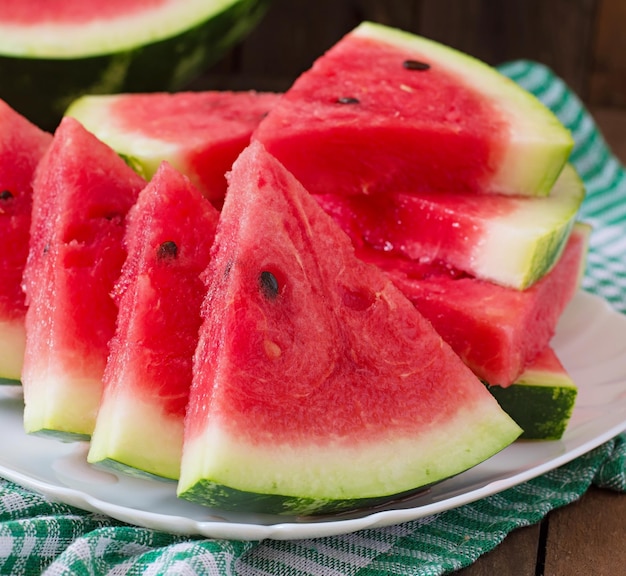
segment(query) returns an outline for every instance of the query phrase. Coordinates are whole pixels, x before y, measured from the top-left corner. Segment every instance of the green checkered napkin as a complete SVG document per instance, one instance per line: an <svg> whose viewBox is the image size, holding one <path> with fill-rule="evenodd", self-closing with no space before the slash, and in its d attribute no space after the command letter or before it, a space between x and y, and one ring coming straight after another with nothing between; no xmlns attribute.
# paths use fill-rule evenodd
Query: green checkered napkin
<svg viewBox="0 0 626 576"><path fill-rule="evenodd" d="M616 438L564 466L526 483L468 505L433 516L389 527L363 530L349 535L294 541L241 542L177 536L134 527L57 503L0 479L0 573L16 576L22 574L71 575L156 575L160 574L257 576L273 574L284 576L308 575L365 576L393 574L435 576L465 567L496 546L513 529L540 521L550 510L573 501L582 495L591 484L626 493L626 433ZM577 142L572 158L589 191L580 217L594 225L587 274L584 280L584 288L604 298L622 312L626 312L626 177L623 168L610 153L590 116L567 87L546 68L535 63L519 61L503 66L501 70L543 100L572 132Z"/></svg>

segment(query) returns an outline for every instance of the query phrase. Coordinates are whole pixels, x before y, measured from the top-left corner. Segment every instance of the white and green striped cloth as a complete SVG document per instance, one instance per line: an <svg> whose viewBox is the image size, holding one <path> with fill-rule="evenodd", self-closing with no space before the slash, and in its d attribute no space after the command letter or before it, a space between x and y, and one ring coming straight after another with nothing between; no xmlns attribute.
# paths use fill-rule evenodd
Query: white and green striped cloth
<svg viewBox="0 0 626 576"><path fill-rule="evenodd" d="M626 433L560 468L528 482L471 504L433 516L389 527L364 530L342 536L292 541L241 542L178 536L135 527L56 503L0 478L0 573L14 575L155 575L164 574L191 575L367 576L396 574L420 576L441 575L465 567L496 546L513 529L540 521L549 511L577 499L593 484L608 489L626 492ZM577 142L572 159L589 190L580 216L595 225L584 288L603 297L621 312L626 312L626 180L623 168L610 153L590 116L570 90L544 66L522 61L504 65L501 70L543 100L571 130Z"/></svg>

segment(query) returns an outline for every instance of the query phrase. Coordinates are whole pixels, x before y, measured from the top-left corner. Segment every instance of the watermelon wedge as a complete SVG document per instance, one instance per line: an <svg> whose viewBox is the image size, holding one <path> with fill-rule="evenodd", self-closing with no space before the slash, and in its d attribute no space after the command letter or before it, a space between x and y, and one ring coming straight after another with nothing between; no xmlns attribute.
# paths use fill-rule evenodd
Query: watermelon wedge
<svg viewBox="0 0 626 576"><path fill-rule="evenodd" d="M392 193L382 196L343 196L335 194L317 195L316 199L325 210L332 215L357 245L366 244L378 250L398 253L421 262L441 262L478 278L521 290L529 287L546 274L558 261L569 236L585 194L585 187L572 166L566 165L549 196L537 198L469 194L465 193Z"/></svg>
<svg viewBox="0 0 626 576"><path fill-rule="evenodd" d="M65 114L77 118L84 126L126 158L130 165L146 178L150 179L162 161L166 160L179 171L188 176L214 205L221 207L226 190L225 175L239 154L249 142L252 133L260 121L277 102L280 96L274 93L205 91L195 92L85 96L72 103Z"/></svg>
<svg viewBox="0 0 626 576"><path fill-rule="evenodd" d="M369 194L396 192L476 192L537 196L547 195L566 162L573 144L572 137L553 114L533 96L492 68L466 55L432 41L381 25L365 22L348 34L315 62L310 70L301 75L259 127L254 136L296 176L310 193Z"/></svg>
<svg viewBox="0 0 626 576"><path fill-rule="evenodd" d="M0 99L0 235L6 248L0 255L0 344L0 382L17 382L20 378L23 361L25 341L25 317L26 311L25 298L21 286L23 273L27 258L32 205L32 180L36 167L52 139L52 135L37 128Z"/></svg>
<svg viewBox="0 0 626 576"><path fill-rule="evenodd" d="M561 314L578 289L585 265L590 229L587 224L576 222L562 255L554 268L531 287L523 291L508 288L475 278L446 267L427 265L379 251L359 250L359 255L363 260L378 265L427 319L477 376L493 385L508 386L518 378L524 369L550 342Z"/></svg>
<svg viewBox="0 0 626 576"><path fill-rule="evenodd" d="M125 92L169 91L178 89L220 57L253 28L265 12L269 2L265 0L109 0L105 2L92 0L21 0L17 2L2 2L0 6L0 77L3 81L0 92L7 102L35 123L48 129L55 127L69 104L80 95Z"/></svg>
<svg viewBox="0 0 626 576"><path fill-rule="evenodd" d="M504 410L519 424L523 431L519 439L536 440L558 440L563 436L573 411L578 390L576 385L560 361L554 350L548 346L534 359L529 363L513 385L508 387L496 386L488 386L489 390Z"/></svg>
<svg viewBox="0 0 626 576"><path fill-rule="evenodd" d="M201 303L206 290L200 276L208 264L219 213L184 176L164 162L146 187L129 213L125 237L128 255L114 292L119 308L116 333L110 344L110 352L103 378L104 390L88 455L88 462L174 479L178 478L182 448L183 422L192 376L192 359L198 336Z"/></svg>
<svg viewBox="0 0 626 576"><path fill-rule="evenodd" d="M178 492L181 497L224 509L302 514L356 507L411 491L458 473L482 461L512 442L521 432L484 387L409 302L378 269L356 259L350 240L304 189L257 141L244 151L234 165L206 279L209 287L203 307L204 320L194 362L194 378L187 410L182 464Z"/></svg>
<svg viewBox="0 0 626 576"><path fill-rule="evenodd" d="M33 205L30 246L24 277L28 308L26 315L26 342L22 380L25 404L24 423L27 432L56 435L65 439L84 438L92 433L101 394L103 373L108 353L108 342L114 334L117 308L110 295L126 255L122 242L126 215L145 183L114 151L86 130L73 118L65 118L55 132L53 140L38 168L33 186Z"/></svg>

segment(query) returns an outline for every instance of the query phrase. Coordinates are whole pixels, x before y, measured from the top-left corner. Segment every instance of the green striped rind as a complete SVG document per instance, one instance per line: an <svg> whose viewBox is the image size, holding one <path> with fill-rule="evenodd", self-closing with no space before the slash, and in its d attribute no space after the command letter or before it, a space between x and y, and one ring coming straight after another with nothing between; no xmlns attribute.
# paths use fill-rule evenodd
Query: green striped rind
<svg viewBox="0 0 626 576"><path fill-rule="evenodd" d="M356 35L386 42L416 53L431 56L441 65L478 92L491 100L511 122L511 143L500 164L497 172L490 181L493 191L528 196L544 196L548 194L566 162L575 142L570 133L557 118L555 114L534 96L494 68L468 55L436 42L379 24L364 22L352 32Z"/></svg>
<svg viewBox="0 0 626 576"><path fill-rule="evenodd" d="M317 499L302 497L293 497L271 494L261 494L239 490L205 480L201 480L181 495L185 499L197 502L209 507L221 508L228 501L228 510L249 513L253 511L285 515L316 515L328 513L338 513L372 507L415 496L429 487L425 486L396 495L367 498L343 499Z"/></svg>
<svg viewBox="0 0 626 576"><path fill-rule="evenodd" d="M566 429L575 405L577 394L577 387L570 377L564 372L553 372L548 370L530 369L525 371L515 383L505 388L497 386L486 386L500 405L518 424L523 430L520 439L537 440L556 440L562 437Z"/></svg>
<svg viewBox="0 0 626 576"><path fill-rule="evenodd" d="M397 498L464 471L487 459L513 442L522 431L487 395L471 407L465 406L442 418L421 432L393 432L365 441L356 436L350 440L334 441L330 438L309 439L293 445L272 441L247 440L229 434L228 427L217 424L218 416L209 415L209 423L203 432L193 438L185 438L178 491L179 497L226 510L245 509L250 512L278 514L314 514L345 510Z"/></svg>
<svg viewBox="0 0 626 576"><path fill-rule="evenodd" d="M264 13L270 0L232 0L218 3L225 6L221 12L210 14L207 20L200 21L188 29L173 36L139 46L111 53L95 54L86 57L58 58L0 56L1 97L16 110L41 127L48 129L54 128L71 102L82 95L127 92L172 91L180 88L200 71L215 62L253 27Z"/></svg>
<svg viewBox="0 0 626 576"><path fill-rule="evenodd" d="M579 210L585 197L585 186L572 166L566 164L549 196L540 198L524 198L519 200L515 211L502 217L496 217L485 221L485 240L478 245L471 257L473 272L477 277L490 280L500 284L522 290L528 288L551 270L561 256L574 225Z"/></svg>
<svg viewBox="0 0 626 576"><path fill-rule="evenodd" d="M141 479L157 480L167 482L174 482L176 479L165 477L161 475L153 474L149 472L113 459L108 458L92 463L98 468L107 471L118 472L131 477Z"/></svg>
<svg viewBox="0 0 626 576"><path fill-rule="evenodd" d="M21 381L18 379L0 377L0 385L21 385Z"/></svg>

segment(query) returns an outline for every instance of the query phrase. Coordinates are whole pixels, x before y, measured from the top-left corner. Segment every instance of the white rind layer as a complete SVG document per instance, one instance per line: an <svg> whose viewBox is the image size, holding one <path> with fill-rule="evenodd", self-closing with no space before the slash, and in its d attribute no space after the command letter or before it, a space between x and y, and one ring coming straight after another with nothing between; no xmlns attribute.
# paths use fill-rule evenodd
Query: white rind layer
<svg viewBox="0 0 626 576"><path fill-rule="evenodd" d="M9 23L0 23L0 53L4 55L23 57L66 58L94 56L124 51L175 36L213 17L238 2L240 0L165 0L161 5L113 19L95 19L90 22L84 22L65 24L44 24L16 25Z"/></svg>
<svg viewBox="0 0 626 576"><path fill-rule="evenodd" d="M88 462L95 463L113 461L112 468L118 463L124 467L133 468L141 472L166 478L177 479L179 474L183 437L183 418L165 414L159 404L136 393L124 393L124 383L119 384L114 391L105 391L98 415L88 455ZM157 387L146 386L146 389L156 389Z"/></svg>
<svg viewBox="0 0 626 576"><path fill-rule="evenodd" d="M485 230L484 239L476 245L470 259L474 274L480 278L490 279L503 285L521 289L525 289L549 271L559 259L574 224L585 194L584 185L572 167L566 164L549 196L543 197L519 199L515 210L501 217L492 218L485 222Z"/></svg>
<svg viewBox="0 0 626 576"><path fill-rule="evenodd" d="M425 38L374 23L365 22L352 31L353 35L383 41L408 50L414 50L416 54L429 54L442 66L459 79L465 82L468 88L492 101L509 121L510 129L510 141L497 170L489 182L492 192L533 196L543 196L548 194L568 158L574 143L572 136L553 113L534 96L490 66L464 53ZM509 185L515 182L515 190Z"/></svg>
<svg viewBox="0 0 626 576"><path fill-rule="evenodd" d="M0 322L0 378L4 378L16 380L20 380L23 363L26 337L25 331L24 320L20 319L13 321L6 321Z"/></svg>
<svg viewBox="0 0 626 576"><path fill-rule="evenodd" d="M440 422L430 428L410 434L391 430L386 435L359 443L358 437L342 442L321 438L319 443L304 440L292 445L280 442L254 443L240 437L231 436L217 415L209 415L206 429L196 437L185 439L178 493L182 494L204 480L246 492L260 494L272 494L315 499L353 499L392 495L424 486L464 471L495 454L516 439L521 431L501 409L489 400L460 410L446 422Z"/></svg>
<svg viewBox="0 0 626 576"><path fill-rule="evenodd" d="M93 430L101 393L101 379L96 379L73 377L67 374L60 375L49 372L34 372L23 380L24 387L29 389L25 395L24 426L26 433L47 433L58 436L90 436Z"/></svg>

